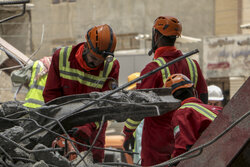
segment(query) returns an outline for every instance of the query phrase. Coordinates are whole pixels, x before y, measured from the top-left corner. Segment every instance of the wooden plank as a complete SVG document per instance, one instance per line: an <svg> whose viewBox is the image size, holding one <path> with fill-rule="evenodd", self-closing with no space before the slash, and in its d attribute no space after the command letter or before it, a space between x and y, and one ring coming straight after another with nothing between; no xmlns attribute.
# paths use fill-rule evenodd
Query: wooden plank
<svg viewBox="0 0 250 167"><path fill-rule="evenodd" d="M31 60L29 60L29 58L20 51L6 41L2 38L0 36L0 45L6 50L12 54L19 60L23 63L25 64L30 63L34 62Z"/></svg>

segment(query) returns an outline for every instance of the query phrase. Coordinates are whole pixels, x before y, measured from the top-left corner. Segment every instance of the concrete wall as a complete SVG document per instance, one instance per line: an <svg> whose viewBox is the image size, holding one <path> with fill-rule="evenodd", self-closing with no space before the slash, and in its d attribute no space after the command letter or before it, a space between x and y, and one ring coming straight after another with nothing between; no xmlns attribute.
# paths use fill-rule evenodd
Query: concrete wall
<svg viewBox="0 0 250 167"><path fill-rule="evenodd" d="M24 15L1 23L0 30L0 36L23 53L26 54L30 54L32 50L32 46L31 41L32 41L31 36L31 22L30 9L28 6L26 12ZM22 8L17 6L0 6L0 20L5 19L11 16L14 16L19 14L22 12Z"/></svg>
<svg viewBox="0 0 250 167"><path fill-rule="evenodd" d="M243 3L242 7L243 5L242 12L242 23L240 24L250 24L250 16L249 18L250 14L250 1L248 0L243 0L242 5ZM242 29L242 33L245 34L250 34L250 29Z"/></svg>
<svg viewBox="0 0 250 167"><path fill-rule="evenodd" d="M61 0L57 0L58 3L52 3L56 1L46 0L32 1L35 6L32 12L32 36L34 47L34 49L39 47L43 23L45 26L45 30L44 41L42 47L36 56L35 59L45 56L51 55L53 48L73 44L80 42L85 41L85 34L87 30L95 25L105 24L109 24L117 35L117 50L132 49L145 49L144 54L131 53L127 55L123 54L118 56L121 65L120 74L120 84L126 83L128 74L138 71L141 71L144 67L152 58L146 55L151 46L151 42L147 40L145 46L141 47L140 42L135 40L135 35L140 34L147 34L151 35L153 22L159 15L168 15L177 17L181 22L183 26L183 35L185 35L200 38L213 35L214 31L213 25L214 23L214 1L200 0L197 4L197 1L193 0L188 1L184 0L175 1L169 0L113 0L77 0L74 2L65 2ZM202 43L188 44L179 44L176 46L184 52L187 52L197 48L200 50L200 54L202 57Z"/></svg>
<svg viewBox="0 0 250 167"><path fill-rule="evenodd" d="M225 77L231 77L246 76L246 77L250 75L250 35L235 35L233 36L216 37L204 39L204 49L205 53L204 53L203 57L205 61L204 66L205 67L203 72L207 75L208 78Z"/></svg>
<svg viewBox="0 0 250 167"><path fill-rule="evenodd" d="M242 13L240 9L242 8L242 0L216 0L215 3L215 35L221 35L236 34L241 32L240 27L242 17Z"/></svg>
<svg viewBox="0 0 250 167"><path fill-rule="evenodd" d="M183 23L183 34L186 35L196 37L201 37L214 34L213 25L214 21L213 14L213 10L214 6L213 1L200 0L198 4L196 0L180 0L176 2L171 0L110 0L79 0L75 2L61 2L54 5L51 0L32 1L35 6L32 12L32 36L34 47L35 49L39 46L41 35L41 28L43 23L45 26L45 37L43 45L37 56L38 57L47 56L52 53L52 49L60 45L74 44L78 42L85 41L84 36L86 31L94 25L105 24L105 23L110 25L118 36L122 34L151 34L151 28L156 17L160 15L169 15L176 16Z"/></svg>
<svg viewBox="0 0 250 167"><path fill-rule="evenodd" d="M1 69L0 74L0 103L3 102L10 101L14 101L14 96L16 91L18 87L13 87L10 77L3 71ZM20 101L24 101L26 93L27 93L27 89L23 87L18 94L17 93L16 99ZM6 54L1 49L0 51L0 64L5 60L8 58Z"/></svg>

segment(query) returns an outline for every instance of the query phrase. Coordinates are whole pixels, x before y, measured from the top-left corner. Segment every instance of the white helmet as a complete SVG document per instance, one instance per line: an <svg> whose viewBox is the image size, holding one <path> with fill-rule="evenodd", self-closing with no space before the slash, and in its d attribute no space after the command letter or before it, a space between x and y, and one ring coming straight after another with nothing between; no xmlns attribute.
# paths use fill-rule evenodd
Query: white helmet
<svg viewBox="0 0 250 167"><path fill-rule="evenodd" d="M225 98L224 97L222 93L222 90L217 86L213 85L209 85L211 86L208 86L208 100L217 101L221 101Z"/></svg>

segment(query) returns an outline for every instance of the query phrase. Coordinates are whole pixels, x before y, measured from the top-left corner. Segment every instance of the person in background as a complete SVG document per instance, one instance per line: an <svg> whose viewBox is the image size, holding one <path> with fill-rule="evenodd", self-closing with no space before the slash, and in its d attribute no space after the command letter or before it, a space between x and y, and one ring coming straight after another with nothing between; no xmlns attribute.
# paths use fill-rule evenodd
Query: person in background
<svg viewBox="0 0 250 167"><path fill-rule="evenodd" d="M208 104L211 105L223 107L222 101L223 103L224 97L222 91L218 86L214 85L209 85L208 88Z"/></svg>
<svg viewBox="0 0 250 167"><path fill-rule="evenodd" d="M143 124L144 120L143 119L137 127L133 134L133 137L132 137L128 140L125 139L126 142L124 142L123 146L125 149L126 150L130 150L129 147L131 147L132 151L140 154L133 154L133 163L138 164L140 164L141 156L141 142L142 134ZM140 72L136 72L131 74L128 76L128 82L129 82L139 77L140 77ZM126 89L129 90L135 90L136 88L136 83L135 83L131 85ZM131 125L125 125L128 127ZM128 121L125 122L125 123L126 124ZM127 137L126 135L125 137Z"/></svg>
<svg viewBox="0 0 250 167"><path fill-rule="evenodd" d="M144 122L142 138L141 163L142 166L150 166L155 165L161 163L170 159L174 147L173 143L174 139L173 133L171 125L172 116L173 112L169 112L163 115L155 117L148 117L144 118ZM183 55L182 52L175 47L175 42L177 38L181 36L182 26L180 22L177 18L170 16L158 16L154 22L152 30L152 48L149 53L150 56L154 52L154 56L153 61L146 65L146 66L141 72L141 76L142 76L167 63ZM198 62L190 58L186 58L175 63L149 76L141 81L141 83L137 84L137 89L141 89L160 88L164 87L166 80L171 74L180 73L184 74L190 78L193 83L199 99L200 99L205 103L207 103L207 85L200 68ZM127 141L128 139L133 136L133 133L140 122L128 118L124 127L123 132L126 136ZM129 127L125 125L132 125Z"/></svg>
<svg viewBox="0 0 250 167"><path fill-rule="evenodd" d="M30 64L21 69L16 70L11 73L11 79L13 83L22 84L28 84L28 88L29 88L28 92L26 95L25 100L23 106L27 107L28 108L36 108L40 107L45 104L44 103L43 92L46 82L48 74L49 69L51 64L52 57L43 57L42 59L34 61L33 64Z"/></svg>
<svg viewBox="0 0 250 167"><path fill-rule="evenodd" d="M128 76L128 82L130 82L135 79L139 77L140 77L140 72L135 72L131 74ZM131 85L126 88L126 90L135 90L136 88L136 83L135 83Z"/></svg>
<svg viewBox="0 0 250 167"><path fill-rule="evenodd" d="M46 103L58 97L69 95L86 93L97 92L101 92L114 89L118 86L119 69L120 67L118 60L114 56L114 52L116 45L116 36L112 29L109 25L106 24L102 25L96 26L88 30L85 36L87 42L80 43L74 46L63 47L55 51L49 72L43 95ZM92 143L96 136L100 127L99 122L93 122L80 126L71 128L71 136L75 138L79 142L86 144L92 144ZM104 148L105 140L105 133L107 125L107 122L105 122L94 146ZM93 157L93 162L102 162L104 158L104 150L96 149L92 149ZM80 152L87 150L87 148L77 144L77 147Z"/></svg>
<svg viewBox="0 0 250 167"><path fill-rule="evenodd" d="M31 78L29 84L29 90L25 98L25 102L23 105L30 108L36 108L40 107L44 104L43 91L44 90L48 74L49 69L51 64L52 57L45 57L41 59L36 61L35 61L32 67L32 71Z"/></svg>
<svg viewBox="0 0 250 167"><path fill-rule="evenodd" d="M174 113L172 119L172 124L174 129L173 133L174 137L174 150L171 157L175 157L189 150L192 146L195 143L202 133L209 125L213 121L214 121L222 109L223 108L215 106L204 104L201 100L197 98L194 89L194 85L189 78L182 74L174 74L168 77L166 81L165 86L171 88L171 93L174 98L181 100L181 105Z"/></svg>

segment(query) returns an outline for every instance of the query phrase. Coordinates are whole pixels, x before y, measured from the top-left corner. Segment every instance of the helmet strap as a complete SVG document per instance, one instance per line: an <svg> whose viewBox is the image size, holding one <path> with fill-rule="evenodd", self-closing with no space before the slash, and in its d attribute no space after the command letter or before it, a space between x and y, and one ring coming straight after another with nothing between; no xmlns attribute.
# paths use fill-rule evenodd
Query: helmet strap
<svg viewBox="0 0 250 167"><path fill-rule="evenodd" d="M148 53L149 56L151 56L153 52L154 54L157 48L158 48L158 44L160 41L160 40L163 36L162 34L157 40L156 42L154 39L155 34L155 30L153 27L152 32L152 44L151 42L152 45L150 51Z"/></svg>

